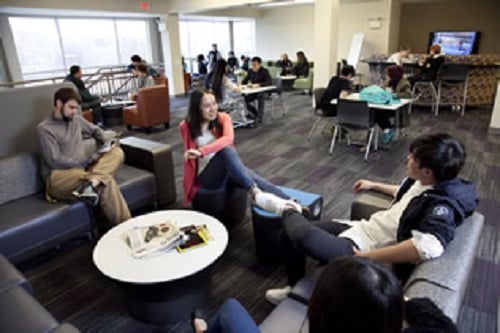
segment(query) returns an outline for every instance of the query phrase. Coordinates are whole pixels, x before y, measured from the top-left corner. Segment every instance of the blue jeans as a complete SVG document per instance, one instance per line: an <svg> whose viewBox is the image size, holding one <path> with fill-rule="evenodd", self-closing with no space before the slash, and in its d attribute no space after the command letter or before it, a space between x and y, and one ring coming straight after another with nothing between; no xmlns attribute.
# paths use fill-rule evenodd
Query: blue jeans
<svg viewBox="0 0 500 333"><path fill-rule="evenodd" d="M258 333L261 332L246 310L236 299L230 298L225 302L211 320L209 320L207 333Z"/></svg>
<svg viewBox="0 0 500 333"><path fill-rule="evenodd" d="M290 197L286 194L277 186L271 183L244 166L237 153L232 147L225 147L214 155L201 173L198 178L202 188L211 189L218 189L224 186L237 186L249 190L255 185L264 192L272 193L284 199L290 199Z"/></svg>

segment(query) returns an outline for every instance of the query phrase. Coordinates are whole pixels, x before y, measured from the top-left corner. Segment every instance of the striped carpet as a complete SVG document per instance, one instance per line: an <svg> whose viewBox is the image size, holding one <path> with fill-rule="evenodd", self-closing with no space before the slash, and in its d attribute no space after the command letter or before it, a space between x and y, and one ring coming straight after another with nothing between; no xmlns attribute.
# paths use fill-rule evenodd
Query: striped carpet
<svg viewBox="0 0 500 333"><path fill-rule="evenodd" d="M498 297L500 293L500 227L497 221L500 211L500 137L486 134L492 109L470 109L463 118L444 109L438 117L431 116L428 110L418 110L411 115L411 124L398 141L370 155L369 161L364 164L362 155L355 146L349 147L343 144L336 146L333 156L328 155L328 137L318 131L311 142L305 140L315 118L312 112L310 96L289 93L283 98L287 114L284 118L279 113L274 121L266 117L263 127L236 130L236 147L245 164L277 184L322 194L324 198L324 217L348 218L351 201L356 197L350 189L355 180L362 177L387 182L399 182L405 174L404 164L409 142L420 134L438 131L446 131L461 139L468 149L468 161L462 173L463 177L476 182L480 198L479 211L485 215L485 226L459 320L460 332L496 332L497 325ZM33 285L37 298L58 320L70 322L84 332L189 332L187 324L171 328L149 326L132 319L128 314L124 294L118 286L98 272L92 262L92 244L84 240L76 240L20 266ZM245 221L230 231L230 241L226 252L213 266L211 310L228 297L237 297L258 323L273 309L262 297L267 288L285 285L283 268L263 265L256 262L251 222L248 215ZM171 129L166 131L159 128L149 135L139 131L124 133L168 143L173 147L178 200L177 207L182 205L182 145L176 128L186 111L187 98L171 99ZM266 111L269 115L269 102Z"/></svg>

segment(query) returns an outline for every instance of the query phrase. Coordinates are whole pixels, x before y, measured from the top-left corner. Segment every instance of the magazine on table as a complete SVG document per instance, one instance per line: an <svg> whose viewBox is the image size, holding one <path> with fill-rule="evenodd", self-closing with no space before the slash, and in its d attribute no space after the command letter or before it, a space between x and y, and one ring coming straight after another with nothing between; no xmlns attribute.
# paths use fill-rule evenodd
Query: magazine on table
<svg viewBox="0 0 500 333"><path fill-rule="evenodd" d="M213 238L206 225L202 224L203 225L191 225L180 228L180 229L184 236L182 242L176 247L178 252L182 252L189 249L205 245L210 241L214 239Z"/></svg>
<svg viewBox="0 0 500 333"><path fill-rule="evenodd" d="M183 236L175 221L167 220L164 222L146 226L136 226L131 228L128 232L128 238L130 247L132 251L132 255L137 258L142 258L153 253L174 248L181 243Z"/></svg>

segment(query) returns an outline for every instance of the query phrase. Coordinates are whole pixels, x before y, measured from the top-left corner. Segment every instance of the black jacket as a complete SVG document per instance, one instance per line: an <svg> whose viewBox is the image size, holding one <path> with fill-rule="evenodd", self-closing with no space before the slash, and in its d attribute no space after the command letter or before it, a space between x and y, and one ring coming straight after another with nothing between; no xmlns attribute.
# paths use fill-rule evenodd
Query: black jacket
<svg viewBox="0 0 500 333"><path fill-rule="evenodd" d="M250 69L247 73L246 77L242 80L242 84L244 84L244 85L248 83L258 84L261 86L267 86L272 85L272 80L269 73L267 69L261 66L258 72L254 72L254 71Z"/></svg>
<svg viewBox="0 0 500 333"><path fill-rule="evenodd" d="M299 63L294 66L291 71L294 75L303 77L307 77L309 73L309 65L306 59L304 62L299 64Z"/></svg>
<svg viewBox="0 0 500 333"><path fill-rule="evenodd" d="M425 63L421 66L419 66L421 69L421 74L420 74L423 78L424 80L428 80L432 81L436 80L440 68L445 61L445 57L443 55L439 55L437 56L430 56L426 59Z"/></svg>
<svg viewBox="0 0 500 333"><path fill-rule="evenodd" d="M85 86L85 84L82 79L77 78L70 74L65 77L64 81L68 81L73 83L77 88L80 95L82 99L82 103L88 103L99 99L99 97L95 95L92 95L89 91Z"/></svg>
<svg viewBox="0 0 500 333"><path fill-rule="evenodd" d="M412 238L411 231L414 230L434 235L441 243L444 249L453 240L456 227L460 225L466 217L470 216L474 211L478 202L475 185L459 178L455 178L440 183L411 200L401 216L397 233L397 241L400 242ZM394 269L397 275L404 281L408 278L414 265L402 264L394 265ZM412 179L408 178L402 183L394 201L398 202L401 198L416 181Z"/></svg>

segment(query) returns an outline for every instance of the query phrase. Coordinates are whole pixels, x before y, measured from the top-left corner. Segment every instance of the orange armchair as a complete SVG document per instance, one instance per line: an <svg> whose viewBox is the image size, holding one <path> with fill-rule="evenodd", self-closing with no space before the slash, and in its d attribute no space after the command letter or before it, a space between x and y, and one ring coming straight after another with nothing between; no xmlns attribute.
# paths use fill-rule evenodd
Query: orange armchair
<svg viewBox="0 0 500 333"><path fill-rule="evenodd" d="M146 132L150 133L153 126L164 124L165 128L169 129L170 111L168 87L165 83L165 85L161 85L140 89L137 96L137 105L126 107L123 110L123 120L129 130L134 126L142 127L146 128Z"/></svg>

